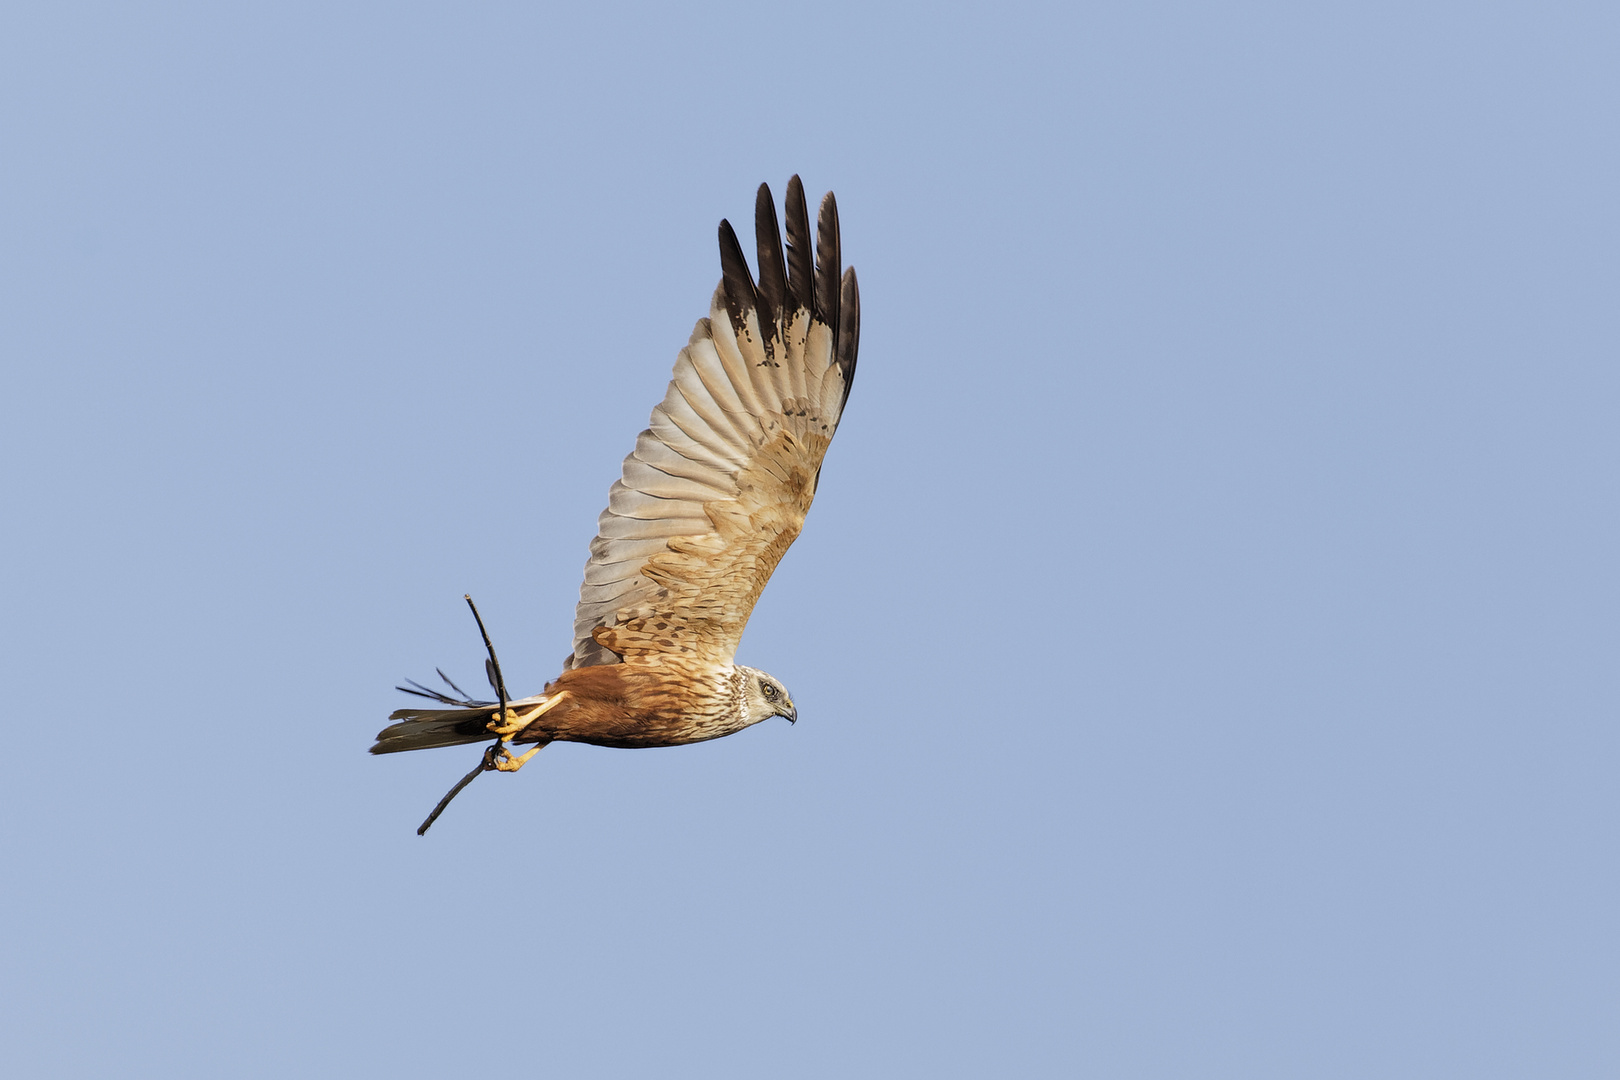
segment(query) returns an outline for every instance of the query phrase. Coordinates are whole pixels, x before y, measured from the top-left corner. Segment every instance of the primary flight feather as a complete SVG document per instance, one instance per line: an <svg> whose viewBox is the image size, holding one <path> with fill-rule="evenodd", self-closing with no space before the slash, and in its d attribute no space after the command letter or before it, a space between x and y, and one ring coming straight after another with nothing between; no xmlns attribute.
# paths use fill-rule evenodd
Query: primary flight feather
<svg viewBox="0 0 1620 1080"><path fill-rule="evenodd" d="M375 754L490 741L483 763L447 796L420 831L424 831L449 799L481 771L514 771L550 741L575 741L622 748L678 745L724 736L775 715L797 720L793 701L778 679L732 662L750 613L778 563L799 532L816 490L821 464L847 400L857 361L860 298L854 269L842 270L837 209L831 192L821 201L813 244L803 188L796 175L787 186L785 251L771 192L761 184L755 207L758 279L753 278L730 222L719 224L722 281L676 362L669 386L613 485L590 549L574 625L573 651L541 694L515 701L481 702L418 688L410 691L458 708L397 710L371 750ZM513 756L505 740L533 748ZM491 685L500 683L498 666L491 665Z"/></svg>

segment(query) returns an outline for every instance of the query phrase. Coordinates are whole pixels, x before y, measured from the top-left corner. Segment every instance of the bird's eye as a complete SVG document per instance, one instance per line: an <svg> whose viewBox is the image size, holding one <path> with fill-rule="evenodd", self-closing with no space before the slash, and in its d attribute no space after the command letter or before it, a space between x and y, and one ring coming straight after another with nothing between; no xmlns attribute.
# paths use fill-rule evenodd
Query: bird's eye
<svg viewBox="0 0 1620 1080"><path fill-rule="evenodd" d="M777 689L771 684L762 682L761 686L764 696L769 699L774 699L777 695Z"/></svg>

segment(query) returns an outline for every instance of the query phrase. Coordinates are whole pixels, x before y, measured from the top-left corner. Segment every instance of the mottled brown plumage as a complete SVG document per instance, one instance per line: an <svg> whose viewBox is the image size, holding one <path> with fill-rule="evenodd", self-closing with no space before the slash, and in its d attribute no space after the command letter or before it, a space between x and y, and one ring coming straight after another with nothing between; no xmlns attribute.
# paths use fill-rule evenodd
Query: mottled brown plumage
<svg viewBox="0 0 1620 1080"><path fill-rule="evenodd" d="M472 701L419 688L412 691L458 708L397 710L371 750L378 753L494 741L485 766L510 772L528 758L508 755L504 740L540 747L557 740L626 748L677 745L728 735L773 715L797 719L791 699L777 679L732 662L750 613L783 555L799 533L814 496L824 455L840 420L854 374L859 334L858 287L853 269L841 272L837 208L831 193L821 203L814 260L802 184L793 177L785 201L788 242L785 258L773 200L763 184L755 201L760 280L755 284L729 222L720 223L722 282L676 363L670 386L613 486L586 565L571 652L560 675L539 695L512 702L504 718L497 703Z"/></svg>
<svg viewBox="0 0 1620 1080"><path fill-rule="evenodd" d="M563 695L560 702L514 737L514 743L574 741L614 747L635 748L686 744L728 735L748 725L750 718L743 680L760 675L747 669L665 656L567 670L546 688L546 696ZM753 716L756 721L771 714Z"/></svg>

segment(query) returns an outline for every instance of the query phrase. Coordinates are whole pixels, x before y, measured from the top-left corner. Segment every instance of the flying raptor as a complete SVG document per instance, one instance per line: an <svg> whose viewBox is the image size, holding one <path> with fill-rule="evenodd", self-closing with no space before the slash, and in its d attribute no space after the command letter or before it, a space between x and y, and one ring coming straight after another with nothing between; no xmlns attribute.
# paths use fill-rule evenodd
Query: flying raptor
<svg viewBox="0 0 1620 1080"><path fill-rule="evenodd" d="M763 183L756 197L757 283L729 221L718 226L722 281L675 363L671 383L612 486L590 549L574 625L573 651L541 694L510 701L487 633L489 679L498 701L472 700L442 674L455 696L415 684L401 689L452 707L398 709L371 749L373 754L490 742L479 765L450 791L417 832L424 833L459 790L484 771L513 772L552 741L632 748L679 745L726 736L776 715L796 722L795 704L779 679L733 661L750 613L784 553L800 532L853 381L859 337L859 294L854 269L842 270L837 207L831 192L820 203L813 246L802 183L795 175L787 185L785 251L772 194Z"/></svg>

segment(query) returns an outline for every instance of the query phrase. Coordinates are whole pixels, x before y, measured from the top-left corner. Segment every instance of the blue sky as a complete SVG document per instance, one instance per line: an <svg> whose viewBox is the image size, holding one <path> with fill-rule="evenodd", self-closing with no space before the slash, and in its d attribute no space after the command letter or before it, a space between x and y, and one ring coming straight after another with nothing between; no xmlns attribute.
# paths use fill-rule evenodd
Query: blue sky
<svg viewBox="0 0 1620 1080"><path fill-rule="evenodd" d="M0 19L0 497L7 752L0 756L0 1035L18 1075L49 1076L1072 1076L1613 1076L1620 1065L1618 569L1620 18L1603 4L1236 5L959 7L694 5L547 10L535 5L12 5ZM461 594L476 596L519 694L557 673L596 513L719 275L714 225L749 220L755 184L838 192L846 258L862 276L862 365L809 522L758 607L738 657L783 679L801 716L699 747L635 752L562 745L469 789L424 840L413 827L477 755L466 749L369 759L399 680L442 668L472 689L482 655Z"/></svg>

